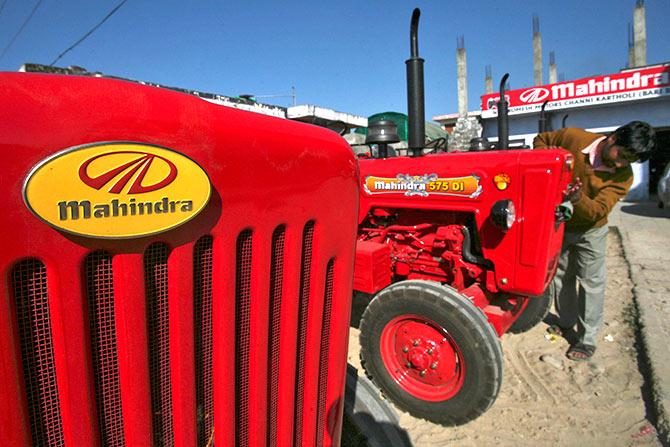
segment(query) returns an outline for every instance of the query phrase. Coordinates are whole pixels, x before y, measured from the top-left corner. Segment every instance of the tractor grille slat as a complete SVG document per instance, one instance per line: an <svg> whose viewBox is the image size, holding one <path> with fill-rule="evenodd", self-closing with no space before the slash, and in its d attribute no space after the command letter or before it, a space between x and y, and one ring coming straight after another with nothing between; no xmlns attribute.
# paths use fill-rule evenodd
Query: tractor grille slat
<svg viewBox="0 0 670 447"><path fill-rule="evenodd" d="M304 402L305 358L307 327L307 323L309 304L312 255L312 248L314 228L314 223L310 221L305 226L303 231L302 248L302 262L301 266L298 323L296 370L295 403L295 421L294 444L298 446L302 445L303 418Z"/></svg>
<svg viewBox="0 0 670 447"><path fill-rule="evenodd" d="M271 447L277 446L277 425L279 374L279 363L282 293L284 269L285 227L281 226L274 231L272 239L271 267L270 276L270 298L268 372L268 432L267 445Z"/></svg>
<svg viewBox="0 0 670 447"><path fill-rule="evenodd" d="M46 267L41 261L30 259L20 262L14 267L12 273L13 291L16 304L18 327L21 340L21 352L33 446L64 446L63 430L54 358Z"/></svg>
<svg viewBox="0 0 670 447"><path fill-rule="evenodd" d="M334 260L330 259L327 268L325 285L323 314L320 347L319 378L318 384L317 427L316 440L315 445L320 446L322 443L326 421L326 396L328 377L328 358L330 343L330 326L332 306L333 290L333 268Z"/></svg>
<svg viewBox="0 0 670 447"><path fill-rule="evenodd" d="M125 446L119 374L115 316L114 292L112 262L111 256L103 252L96 252L87 257L85 263L85 271L90 320L90 331L92 339L92 351L96 399L102 443L106 446Z"/></svg>
<svg viewBox="0 0 670 447"><path fill-rule="evenodd" d="M236 354L235 361L236 365L235 414L236 445L240 447L248 446L249 435L249 368L250 344L251 281L252 255L252 234L251 230L245 230L237 238L236 269L235 306L235 340Z"/></svg>
<svg viewBox="0 0 670 447"><path fill-rule="evenodd" d="M155 446L172 445L174 441L172 415L172 405L170 365L169 315L168 300L168 267L167 263L168 253L167 244L157 243L150 246L145 253L144 263L147 310L147 322L149 346L149 366L151 394L153 441Z"/></svg>
<svg viewBox="0 0 670 447"><path fill-rule="evenodd" d="M212 379L212 359L213 349L212 326L212 276L213 240L211 236L205 236L196 243L194 251L194 285L195 349L196 409L198 446L208 446L213 434L214 420L214 409Z"/></svg>

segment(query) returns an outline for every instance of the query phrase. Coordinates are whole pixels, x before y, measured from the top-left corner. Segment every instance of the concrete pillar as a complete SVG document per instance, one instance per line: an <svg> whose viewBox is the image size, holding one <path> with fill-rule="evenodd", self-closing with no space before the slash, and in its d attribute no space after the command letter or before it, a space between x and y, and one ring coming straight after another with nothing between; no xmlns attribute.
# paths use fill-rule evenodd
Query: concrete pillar
<svg viewBox="0 0 670 447"><path fill-rule="evenodd" d="M633 29L631 23L628 23L628 57L627 68L631 68L635 66L634 40L633 39Z"/></svg>
<svg viewBox="0 0 670 447"><path fill-rule="evenodd" d="M552 50L552 52L550 52L549 75L549 83L551 84L556 83L558 79L557 74L557 67L555 61L555 54Z"/></svg>
<svg viewBox="0 0 670 447"><path fill-rule="evenodd" d="M459 36L457 39L457 82L458 104L458 112L460 116L466 116L468 111L468 98L467 75L467 62L466 51L464 45L464 36Z"/></svg>
<svg viewBox="0 0 670 447"><path fill-rule="evenodd" d="M493 93L493 83L491 65L486 65L485 68L485 94L488 94Z"/></svg>
<svg viewBox="0 0 670 447"><path fill-rule="evenodd" d="M539 22L539 18L537 15L533 15L533 62L534 84L537 85L542 85L543 83L542 51L542 46Z"/></svg>
<svg viewBox="0 0 670 447"><path fill-rule="evenodd" d="M644 0L637 0L634 12L633 30L634 38L634 53L635 67L643 66L647 64L646 59L646 30L645 11Z"/></svg>

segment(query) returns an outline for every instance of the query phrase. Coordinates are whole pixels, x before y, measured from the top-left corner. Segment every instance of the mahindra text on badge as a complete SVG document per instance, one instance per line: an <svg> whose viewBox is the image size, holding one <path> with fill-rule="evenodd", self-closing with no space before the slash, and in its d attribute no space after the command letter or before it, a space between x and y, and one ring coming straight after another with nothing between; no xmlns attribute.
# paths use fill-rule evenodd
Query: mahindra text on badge
<svg viewBox="0 0 670 447"><path fill-rule="evenodd" d="M469 198L476 198L481 194L482 188L479 182L480 178L473 174L468 176L443 178L434 173L421 175L398 174L393 178L387 177L367 176L364 181L363 187L365 192L370 195L381 194L403 193L406 196L411 196L426 197L432 195L440 195L457 196Z"/></svg>
<svg viewBox="0 0 670 447"><path fill-rule="evenodd" d="M70 148L44 160L34 167L27 177L24 186L24 199L29 209L42 220L59 230L78 235L101 238L132 238L150 235L170 230L194 218L208 203L211 192L210 180L204 170L191 159L170 149L140 143L112 142L94 144Z"/></svg>

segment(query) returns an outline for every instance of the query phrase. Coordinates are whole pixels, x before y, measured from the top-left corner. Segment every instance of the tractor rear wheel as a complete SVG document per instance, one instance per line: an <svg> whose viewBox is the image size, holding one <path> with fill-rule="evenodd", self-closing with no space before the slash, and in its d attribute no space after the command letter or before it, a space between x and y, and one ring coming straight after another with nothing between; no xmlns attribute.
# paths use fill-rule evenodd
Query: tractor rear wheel
<svg viewBox="0 0 670 447"><path fill-rule="evenodd" d="M530 300L525 308L507 331L513 333L522 333L531 329L544 320L549 312L552 305L552 298L551 294L546 294L541 296L525 298Z"/></svg>
<svg viewBox="0 0 670 447"><path fill-rule="evenodd" d="M417 417L448 426L461 425L476 418L487 410L496 399L502 382L502 352L497 335L481 310L453 288L428 281L410 280L393 284L380 292L372 301L363 315L360 328L361 360L366 372L385 395L399 407Z"/></svg>

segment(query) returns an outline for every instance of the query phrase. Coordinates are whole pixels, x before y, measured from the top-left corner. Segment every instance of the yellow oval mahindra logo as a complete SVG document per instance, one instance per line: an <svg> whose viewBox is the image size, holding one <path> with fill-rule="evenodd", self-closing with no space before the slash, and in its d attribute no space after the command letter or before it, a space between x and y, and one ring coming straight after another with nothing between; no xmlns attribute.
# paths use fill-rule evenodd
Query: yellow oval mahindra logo
<svg viewBox="0 0 670 447"><path fill-rule="evenodd" d="M24 200L32 212L53 227L72 234L101 238L132 238L150 235L170 230L194 218L208 203L211 193L210 181L204 170L191 159L170 149L140 143L113 142L94 144L67 149L39 163L27 176L24 187Z"/></svg>

